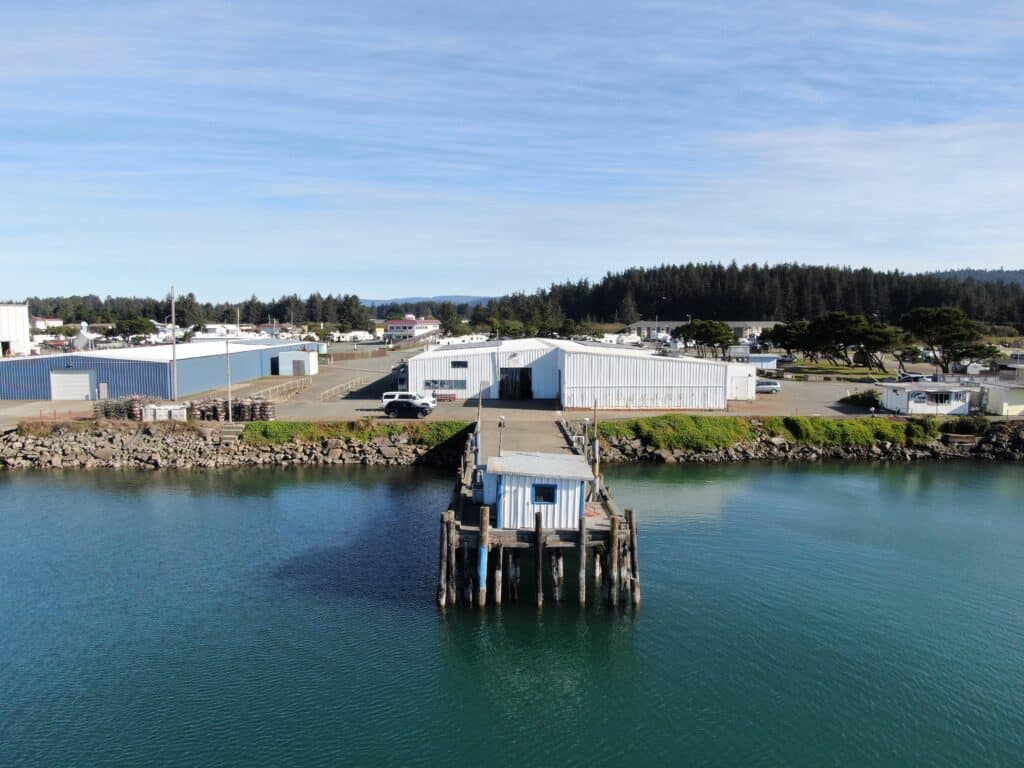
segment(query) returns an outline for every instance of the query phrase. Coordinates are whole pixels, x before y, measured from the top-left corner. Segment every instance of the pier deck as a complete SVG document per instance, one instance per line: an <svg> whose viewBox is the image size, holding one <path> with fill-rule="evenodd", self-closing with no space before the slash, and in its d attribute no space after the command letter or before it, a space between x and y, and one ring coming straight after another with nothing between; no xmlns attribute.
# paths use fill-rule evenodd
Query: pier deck
<svg viewBox="0 0 1024 768"><path fill-rule="evenodd" d="M588 587L609 605L628 604L639 605L641 599L636 517L632 510L620 510L601 476L593 451L572 440L560 421L499 424L500 410L478 410L477 427L467 443L449 508L441 517L439 572L437 600L440 607L455 606L461 597L469 605L486 606L489 593L494 604L520 599L523 552L532 554L532 587L539 607L548 593L556 604L561 601L565 579L565 554L575 559L579 604L586 604ZM528 452L535 463L555 465L564 463L560 457L577 455L573 484L586 475L590 480L580 483L579 514L561 525L545 527L545 512L534 512L532 527L497 526L500 495L496 503L485 503L484 488L488 457L507 457L512 452ZM541 471L536 479L543 481L547 473ZM585 475L578 472L589 465L590 471ZM552 469L552 479L557 479L557 471Z"/></svg>

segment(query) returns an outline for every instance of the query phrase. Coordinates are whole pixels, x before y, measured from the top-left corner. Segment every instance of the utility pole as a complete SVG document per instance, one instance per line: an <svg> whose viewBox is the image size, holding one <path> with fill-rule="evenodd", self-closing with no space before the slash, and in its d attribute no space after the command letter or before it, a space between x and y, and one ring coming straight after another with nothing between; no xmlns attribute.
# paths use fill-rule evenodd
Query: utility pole
<svg viewBox="0 0 1024 768"><path fill-rule="evenodd" d="M227 414L229 423L233 422L232 407L231 380L230 342L230 339L225 339L226 357L227 389Z"/></svg>
<svg viewBox="0 0 1024 768"><path fill-rule="evenodd" d="M172 346L172 376L171 397L172 401L176 401L177 397L177 368L176 345L176 312L175 291L173 283L171 289L171 324Z"/></svg>

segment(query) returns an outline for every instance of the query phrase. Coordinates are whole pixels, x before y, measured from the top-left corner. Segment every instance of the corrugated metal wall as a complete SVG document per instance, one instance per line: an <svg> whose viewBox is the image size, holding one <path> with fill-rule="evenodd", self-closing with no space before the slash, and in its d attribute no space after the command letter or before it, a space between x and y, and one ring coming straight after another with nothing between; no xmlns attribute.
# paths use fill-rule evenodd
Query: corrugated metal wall
<svg viewBox="0 0 1024 768"><path fill-rule="evenodd" d="M49 371L64 369L95 370L98 384L107 384L108 397L113 399L134 395L148 395L166 399L171 398L171 363L161 361L135 361L70 354L0 361L0 400L47 400L51 398ZM226 368L224 356L212 356L178 360L178 397L185 397L200 392L226 386ZM236 383L271 375L271 360L284 351L302 349L310 345L305 342L276 347L265 347L232 354L232 382Z"/></svg>
<svg viewBox="0 0 1024 768"><path fill-rule="evenodd" d="M411 358L408 363L409 390L418 392L435 391L434 388L427 388L423 382L434 380L465 380L466 389L435 390L441 392L451 392L460 398L475 398L480 394L481 382L484 382L484 398L497 397L497 386L498 376L495 351L494 347L454 351L450 354L418 356ZM465 361L469 365L465 368L452 368L452 361Z"/></svg>
<svg viewBox="0 0 1024 768"><path fill-rule="evenodd" d="M756 364L728 363L728 369L729 391L728 400L739 400L754 401L756 394Z"/></svg>
<svg viewBox="0 0 1024 768"><path fill-rule="evenodd" d="M533 529L535 525L535 514L539 511L543 513L543 528L578 529L584 490L584 484L578 480L502 475L499 481L499 526L508 529ZM556 500L554 504L533 504L533 486L536 482L557 485Z"/></svg>
<svg viewBox="0 0 1024 768"><path fill-rule="evenodd" d="M558 397L559 381L559 349L539 348L505 352L499 352L498 357L498 369L503 368L531 368L533 399L554 399ZM499 396L499 382L492 387L492 399Z"/></svg>
<svg viewBox="0 0 1024 768"><path fill-rule="evenodd" d="M517 349L498 352L495 346L474 349L454 350L441 355L430 354L411 358L408 363L410 391L455 393L459 398L475 398L479 395L482 381L485 399L497 399L499 395L500 368L531 368L533 395L534 399L554 399L558 397L559 381L558 350L539 345L535 348ZM466 381L466 389L440 389L426 386L425 382L452 379ZM466 361L467 368L452 368L452 361Z"/></svg>
<svg viewBox="0 0 1024 768"><path fill-rule="evenodd" d="M227 381L226 362L224 356L213 356L178 360L178 397L183 398L197 393L226 387ZM283 352L302 350L311 344L297 343L284 346L264 348L253 347L252 351L236 352L231 353L231 378L233 384L271 375L271 361Z"/></svg>
<svg viewBox="0 0 1024 768"><path fill-rule="evenodd" d="M727 366L721 363L665 358L592 353L576 353L567 351L563 353L563 406L567 408L592 408L596 399L599 408L616 408L713 410L726 408L728 388Z"/></svg>

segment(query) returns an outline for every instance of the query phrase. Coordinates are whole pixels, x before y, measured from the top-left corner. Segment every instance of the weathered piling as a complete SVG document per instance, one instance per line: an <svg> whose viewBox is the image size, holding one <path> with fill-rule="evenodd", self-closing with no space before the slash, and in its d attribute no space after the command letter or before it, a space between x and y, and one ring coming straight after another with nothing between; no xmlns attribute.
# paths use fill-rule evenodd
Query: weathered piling
<svg viewBox="0 0 1024 768"><path fill-rule="evenodd" d="M536 578L537 596L537 607L543 606L543 557L544 551L543 528L543 517L542 513L538 511L535 515Z"/></svg>
<svg viewBox="0 0 1024 768"><path fill-rule="evenodd" d="M450 513L449 524L447 528L448 537L447 558L447 605L455 606L457 598L457 582L456 556L459 534L457 528L457 524L454 518L454 513Z"/></svg>
<svg viewBox="0 0 1024 768"><path fill-rule="evenodd" d="M471 607L473 600L473 564L470 555L469 542L463 539L461 548L462 560L462 569L464 581L464 594L466 605Z"/></svg>
<svg viewBox="0 0 1024 768"><path fill-rule="evenodd" d="M580 517L579 538L579 565L578 569L579 587L579 602L582 606L586 604L586 597L587 579L586 572L587 550L587 521L585 515Z"/></svg>
<svg viewBox="0 0 1024 768"><path fill-rule="evenodd" d="M439 571L437 595L437 600L438 604L441 608L445 608L447 603L448 547L450 538L448 529L449 523L449 511L445 511L440 518L440 544Z"/></svg>
<svg viewBox="0 0 1024 768"><path fill-rule="evenodd" d="M495 563L494 587L493 600L495 605L501 605L503 597L503 574L504 552L504 547L500 542L497 546L497 557Z"/></svg>
<svg viewBox="0 0 1024 768"><path fill-rule="evenodd" d="M551 574L553 601L557 603L561 602L563 577L564 573L562 551L561 549L554 549L550 554Z"/></svg>
<svg viewBox="0 0 1024 768"><path fill-rule="evenodd" d="M488 556L490 544L490 507L485 505L480 507L480 539L478 551L477 602L479 607L485 607L487 602L488 564Z"/></svg>
<svg viewBox="0 0 1024 768"><path fill-rule="evenodd" d="M613 515L610 520L609 545L609 559L608 568L610 572L609 597L609 604L613 606L617 605L619 592L620 578L619 518Z"/></svg>
<svg viewBox="0 0 1024 768"><path fill-rule="evenodd" d="M511 551L509 556L510 578L509 586L510 598L513 602L518 602L519 598L520 574L520 554L518 549Z"/></svg>
<svg viewBox="0 0 1024 768"><path fill-rule="evenodd" d="M641 589L639 568L638 545L638 536L636 515L634 509L626 509L626 515L630 528L631 568L632 570L631 575L633 588L632 591L632 601L635 606L639 605L641 601Z"/></svg>

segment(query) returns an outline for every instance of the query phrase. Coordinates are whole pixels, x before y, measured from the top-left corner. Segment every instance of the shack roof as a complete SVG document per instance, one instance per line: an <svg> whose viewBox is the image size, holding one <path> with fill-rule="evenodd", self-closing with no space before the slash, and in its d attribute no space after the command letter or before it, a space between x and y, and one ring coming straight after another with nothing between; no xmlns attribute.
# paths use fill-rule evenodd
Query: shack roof
<svg viewBox="0 0 1024 768"><path fill-rule="evenodd" d="M575 480L593 480L593 472L584 457L574 454L560 454L514 451L504 451L502 455L487 458L486 470L490 474L512 475Z"/></svg>

